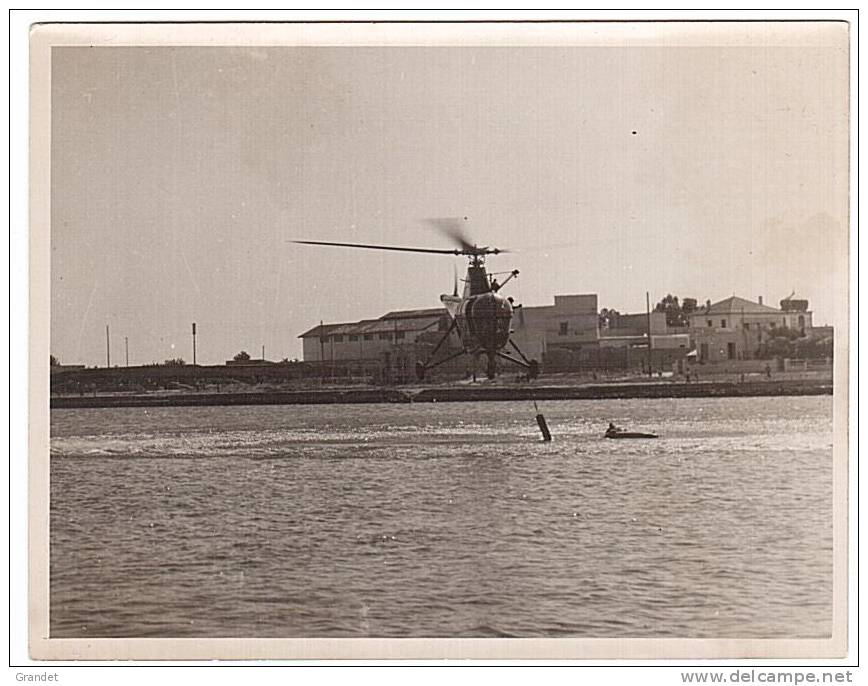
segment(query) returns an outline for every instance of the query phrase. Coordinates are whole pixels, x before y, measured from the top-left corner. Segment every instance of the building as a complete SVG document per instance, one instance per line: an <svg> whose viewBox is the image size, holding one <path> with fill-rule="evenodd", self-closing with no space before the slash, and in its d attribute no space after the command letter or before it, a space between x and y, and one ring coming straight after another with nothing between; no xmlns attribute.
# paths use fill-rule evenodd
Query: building
<svg viewBox="0 0 868 686"><path fill-rule="evenodd" d="M382 361L385 355L410 353L412 349L417 360L436 345L451 323L445 307L390 312L379 318L339 324L321 324L301 334L304 362ZM516 307L512 320L512 338L527 358L540 360L548 348L552 346L578 350L585 346L597 346L599 339L599 323L596 294L556 295L553 305ZM461 345L454 331L446 347L456 349Z"/></svg>
<svg viewBox="0 0 868 686"><path fill-rule="evenodd" d="M689 316L690 339L700 361L714 362L728 360L745 360L754 359L761 344L775 336L777 328L797 331L801 335L808 335L812 328L812 314L808 309L808 300L795 299L793 295L780 301L781 309L764 305L760 296L758 303L735 296L714 303L708 302Z"/></svg>
<svg viewBox="0 0 868 686"><path fill-rule="evenodd" d="M528 359L542 360L545 353L551 348L561 348L577 351L598 345L600 333L597 294L580 294L578 295L555 295L554 305L542 306L524 306L516 309L513 316L513 339Z"/></svg>
<svg viewBox="0 0 868 686"><path fill-rule="evenodd" d="M308 362L322 362L372 360L380 360L385 353L393 351L393 347L416 343L426 334L445 331L449 324L449 316L445 309L441 308L390 312L377 319L371 319L348 323L319 325L301 334L303 350L303 361Z"/></svg>
<svg viewBox="0 0 868 686"><path fill-rule="evenodd" d="M555 295L553 304L540 306L516 306L511 320L511 338L527 358L541 361L544 370L570 372L599 369L645 368L650 363L654 369L661 368L686 355L691 347L687 329L674 331L667 326L665 313L655 312L650 313L652 351L648 350L649 314L619 315L616 325L601 327L597 294ZM379 374L384 378L410 380L417 361L427 361L451 322L445 308L390 312L377 319L316 326L302 334L304 362L323 363L328 369L341 368L349 374ZM462 355L439 369L450 374L466 374L473 370L473 362ZM442 352L460 350L460 341L454 331ZM511 366L504 360L500 368L507 371Z"/></svg>

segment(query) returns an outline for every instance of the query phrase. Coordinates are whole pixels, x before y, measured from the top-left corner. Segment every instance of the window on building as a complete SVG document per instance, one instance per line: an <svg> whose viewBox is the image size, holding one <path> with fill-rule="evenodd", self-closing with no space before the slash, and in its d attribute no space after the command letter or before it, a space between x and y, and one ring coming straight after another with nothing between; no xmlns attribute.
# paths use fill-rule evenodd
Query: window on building
<svg viewBox="0 0 868 686"><path fill-rule="evenodd" d="M396 332L395 337L397 339L404 339L405 337L405 332L401 331L397 331L399 332Z"/></svg>
<svg viewBox="0 0 868 686"><path fill-rule="evenodd" d="M803 315L799 315L798 320L798 325L801 330L805 327L805 318Z"/></svg>
<svg viewBox="0 0 868 686"><path fill-rule="evenodd" d="M387 333L380 333L378 337L379 337L380 340L391 340L391 334Z"/></svg>
<svg viewBox="0 0 868 686"><path fill-rule="evenodd" d="M744 324L743 322L743 327L745 330L749 330L750 328L750 323L746 322Z"/></svg>
<svg viewBox="0 0 868 686"><path fill-rule="evenodd" d="M363 338L364 338L365 341L369 341L374 339L374 338L373 334L364 334Z"/></svg>
<svg viewBox="0 0 868 686"><path fill-rule="evenodd" d="M559 327L559 335L560 335L564 336L568 334L568 322L560 322Z"/></svg>
<svg viewBox="0 0 868 686"><path fill-rule="evenodd" d="M343 342L343 335L334 335L333 337L333 341L336 342L340 343Z"/></svg>
<svg viewBox="0 0 868 686"><path fill-rule="evenodd" d="M776 323L772 321L772 322L769 323L771 329L775 329L776 327Z"/></svg>
<svg viewBox="0 0 868 686"><path fill-rule="evenodd" d="M357 342L359 339L358 335L349 335L349 341L352 342Z"/></svg>
<svg viewBox="0 0 868 686"><path fill-rule="evenodd" d="M727 356L730 361L736 359L736 347L734 342L728 342L727 345Z"/></svg>
<svg viewBox="0 0 868 686"><path fill-rule="evenodd" d="M713 321L711 320L707 320L707 327L711 328L712 326L713 328Z"/></svg>
<svg viewBox="0 0 868 686"><path fill-rule="evenodd" d="M721 321L721 328L727 328L727 320L723 319Z"/></svg>

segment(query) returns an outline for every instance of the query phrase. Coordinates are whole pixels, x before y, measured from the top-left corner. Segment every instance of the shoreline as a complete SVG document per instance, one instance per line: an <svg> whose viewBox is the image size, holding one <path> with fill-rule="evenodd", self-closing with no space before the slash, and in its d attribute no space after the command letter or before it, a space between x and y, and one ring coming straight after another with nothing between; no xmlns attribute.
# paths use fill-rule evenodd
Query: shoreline
<svg viewBox="0 0 868 686"><path fill-rule="evenodd" d="M566 386L436 386L420 388L356 388L279 391L187 393L161 394L54 396L50 398L50 409L139 407L343 404L457 402L534 400L577 400L788 396L805 395L833 395L832 380L803 380L751 381L743 382L645 383L637 382Z"/></svg>

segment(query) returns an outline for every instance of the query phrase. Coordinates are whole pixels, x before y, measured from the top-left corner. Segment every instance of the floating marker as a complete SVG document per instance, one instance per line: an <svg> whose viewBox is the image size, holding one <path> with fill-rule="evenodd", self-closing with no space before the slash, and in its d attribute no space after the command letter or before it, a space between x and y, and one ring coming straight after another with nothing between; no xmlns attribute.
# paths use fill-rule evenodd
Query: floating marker
<svg viewBox="0 0 868 686"><path fill-rule="evenodd" d="M536 419L542 434L544 442L549 442L553 439L547 425L544 415L540 413L536 401L534 400L534 405L537 412Z"/></svg>

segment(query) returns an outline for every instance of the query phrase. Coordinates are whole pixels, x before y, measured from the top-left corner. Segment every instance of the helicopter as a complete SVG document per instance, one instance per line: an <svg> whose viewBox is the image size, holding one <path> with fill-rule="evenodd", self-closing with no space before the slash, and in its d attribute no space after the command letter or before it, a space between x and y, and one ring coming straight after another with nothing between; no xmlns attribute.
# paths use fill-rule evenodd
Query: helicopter
<svg viewBox="0 0 868 686"><path fill-rule="evenodd" d="M486 271L485 258L509 251L473 244L450 220L431 220L460 246L450 249L423 248L306 240L291 241L300 244L365 249L467 256L469 261L463 294L459 297L457 279L452 294L444 294L439 297L450 317L450 324L426 360L417 362L415 372L421 382L430 370L463 355L474 356L485 355L487 362L486 372L489 379L494 379L498 372L498 358L506 360L526 370L529 380L539 377L539 361L528 359L511 337L512 331L511 325L513 313L522 306L514 303L513 298L501 296L500 291L507 282L519 275L519 269L512 270L502 283ZM438 353L453 331L457 332L461 347L458 351L437 360ZM518 356L508 354L514 351Z"/></svg>

